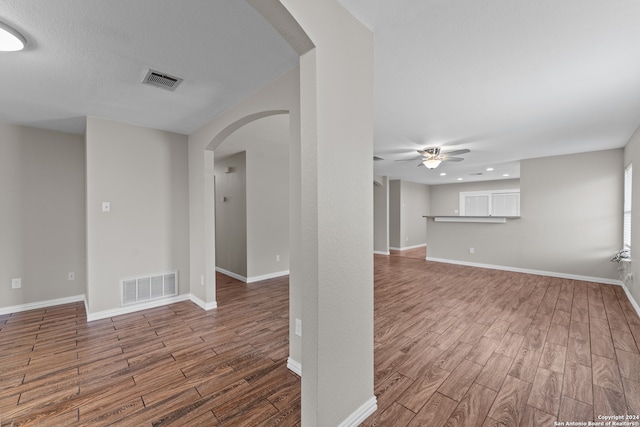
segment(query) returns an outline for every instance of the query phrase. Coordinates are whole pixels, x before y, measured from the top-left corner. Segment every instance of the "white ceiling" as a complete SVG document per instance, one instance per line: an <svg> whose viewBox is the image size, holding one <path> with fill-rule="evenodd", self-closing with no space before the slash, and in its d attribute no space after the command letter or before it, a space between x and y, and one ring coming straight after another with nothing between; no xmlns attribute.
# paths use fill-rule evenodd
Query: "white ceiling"
<svg viewBox="0 0 640 427"><path fill-rule="evenodd" d="M428 183L452 182L461 176L465 181L501 177L504 172L519 177L519 159L623 147L640 122L640 2L636 0L394 0L338 0L374 32L375 92L375 154L389 160L375 163L376 174ZM471 150L463 162L443 164L433 171L416 167L418 161L406 163L391 160L412 157L412 150L432 145ZM488 166L497 169L491 173L484 171ZM483 171L482 177L468 175Z"/></svg>
<svg viewBox="0 0 640 427"><path fill-rule="evenodd" d="M0 53L0 79L3 83L0 95L0 121L83 134L85 116L95 116L138 125L189 134L220 113L256 91L297 64L297 55L272 27L245 1L213 0L189 0L183 1L161 0L0 0L0 20L12 26L27 38L29 49L18 53ZM149 68L183 78L182 84L173 92L140 84Z"/></svg>
<svg viewBox="0 0 640 427"><path fill-rule="evenodd" d="M375 163L375 174L431 184L454 182L458 177L468 181L519 176L519 161L528 158L623 147L640 122L640 3L636 0L338 0L374 32L375 154L386 159ZM25 34L30 48L17 54L0 53L0 121L77 133L84 132L84 116L94 116L187 134L296 65L297 55L245 0L108 0L0 0L0 19ZM470 152L461 163L444 163L432 172L414 162L394 162L418 155L413 150L435 145L451 149L469 148ZM139 84L148 68L185 78L175 93Z"/></svg>

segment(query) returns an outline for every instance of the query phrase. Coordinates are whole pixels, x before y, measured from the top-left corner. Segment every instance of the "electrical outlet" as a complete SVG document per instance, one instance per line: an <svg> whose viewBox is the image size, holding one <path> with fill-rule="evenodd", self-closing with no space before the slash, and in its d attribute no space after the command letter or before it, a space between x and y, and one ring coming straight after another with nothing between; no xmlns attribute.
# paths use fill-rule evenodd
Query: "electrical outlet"
<svg viewBox="0 0 640 427"><path fill-rule="evenodd" d="M102 202L102 212L108 213L109 211L110 213L110 202Z"/></svg>
<svg viewBox="0 0 640 427"><path fill-rule="evenodd" d="M74 281L76 278L75 272L68 272L68 280L70 281Z"/></svg>
<svg viewBox="0 0 640 427"><path fill-rule="evenodd" d="M302 333L302 324L301 319L296 319L295 322L295 334L300 337L301 337Z"/></svg>
<svg viewBox="0 0 640 427"><path fill-rule="evenodd" d="M472 254L476 253L475 252L475 249L472 247L469 248L469 253Z"/></svg>
<svg viewBox="0 0 640 427"><path fill-rule="evenodd" d="M205 284L205 276L203 275L201 275L201 285L204 286Z"/></svg>
<svg viewBox="0 0 640 427"><path fill-rule="evenodd" d="M280 260L280 255L276 255L276 261L279 262Z"/></svg>
<svg viewBox="0 0 640 427"><path fill-rule="evenodd" d="M21 278L13 278L11 281L11 283L12 289L16 289L21 288Z"/></svg>

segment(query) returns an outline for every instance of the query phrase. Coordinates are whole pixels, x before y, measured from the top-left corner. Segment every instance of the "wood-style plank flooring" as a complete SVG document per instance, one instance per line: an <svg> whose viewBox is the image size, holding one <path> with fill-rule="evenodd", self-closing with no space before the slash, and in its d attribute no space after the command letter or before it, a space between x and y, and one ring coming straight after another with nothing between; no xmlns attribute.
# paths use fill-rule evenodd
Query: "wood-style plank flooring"
<svg viewBox="0 0 640 427"><path fill-rule="evenodd" d="M540 276L435 263L400 255L391 257L375 256L375 392L378 399L378 410L363 424L367 426L479 426L554 426L554 422L598 420L598 415L640 415L640 321L621 287Z"/></svg>
<svg viewBox="0 0 640 427"><path fill-rule="evenodd" d="M251 426L297 426L300 422L300 379L286 368L288 352L288 278L276 279L248 285L218 274L218 304L224 308L206 312L190 301L88 323L83 304L69 304L0 317L0 426L31 426L103 426L110 425L133 426Z"/></svg>
<svg viewBox="0 0 640 427"><path fill-rule="evenodd" d="M375 256L375 388L379 410L362 424L368 426L553 426L555 421L592 420L599 415L640 414L640 321L620 287L429 262L404 250L399 256ZM74 425L179 426L253 425L300 426L300 379L285 368L288 351L288 289L286 277L247 285L218 274L218 309L206 313L190 301L88 323L81 303L0 316L0 425L70 426Z"/></svg>

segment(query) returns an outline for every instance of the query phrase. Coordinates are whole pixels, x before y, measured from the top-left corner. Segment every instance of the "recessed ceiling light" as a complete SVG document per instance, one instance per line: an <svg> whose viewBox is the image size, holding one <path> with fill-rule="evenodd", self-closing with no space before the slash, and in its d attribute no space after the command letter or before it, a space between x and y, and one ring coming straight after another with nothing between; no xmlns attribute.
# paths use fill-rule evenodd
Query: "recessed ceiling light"
<svg viewBox="0 0 640 427"><path fill-rule="evenodd" d="M444 172L440 173L440 176L444 176L448 175Z"/></svg>
<svg viewBox="0 0 640 427"><path fill-rule="evenodd" d="M0 23L0 51L4 51L8 52L17 51L24 49L26 42L25 38L19 33L15 30L9 26L1 22Z"/></svg>
<svg viewBox="0 0 640 427"><path fill-rule="evenodd" d="M462 181L464 179L460 177L461 178L457 178L458 181Z"/></svg>
<svg viewBox="0 0 640 427"><path fill-rule="evenodd" d="M492 167L490 167L485 170L487 171L494 171L494 168Z"/></svg>
<svg viewBox="0 0 640 427"><path fill-rule="evenodd" d="M508 177L509 175L510 174L506 173L501 176L505 177Z"/></svg>

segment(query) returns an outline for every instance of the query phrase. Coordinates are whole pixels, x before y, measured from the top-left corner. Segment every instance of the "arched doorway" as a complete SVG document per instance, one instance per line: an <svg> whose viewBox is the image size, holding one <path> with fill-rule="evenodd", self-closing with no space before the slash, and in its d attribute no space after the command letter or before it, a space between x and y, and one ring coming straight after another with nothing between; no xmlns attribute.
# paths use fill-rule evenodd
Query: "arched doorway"
<svg viewBox="0 0 640 427"><path fill-rule="evenodd" d="M289 267L289 114L274 114L245 124L226 137L214 151L215 199L215 237L216 271L247 283L288 275Z"/></svg>

